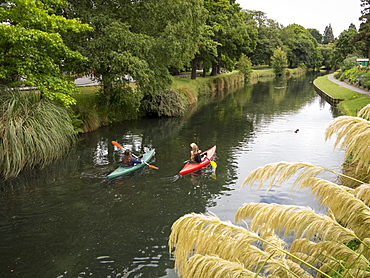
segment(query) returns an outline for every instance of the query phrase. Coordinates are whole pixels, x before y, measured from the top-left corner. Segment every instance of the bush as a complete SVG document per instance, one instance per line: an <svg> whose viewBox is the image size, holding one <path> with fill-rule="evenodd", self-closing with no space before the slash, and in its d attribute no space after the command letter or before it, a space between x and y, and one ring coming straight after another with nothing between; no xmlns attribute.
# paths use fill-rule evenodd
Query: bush
<svg viewBox="0 0 370 278"><path fill-rule="evenodd" d="M142 108L146 113L151 114L157 116L182 116L185 111L185 105L180 95L177 91L173 90L167 90L163 92L156 95L149 95L145 97L142 102Z"/></svg>
<svg viewBox="0 0 370 278"><path fill-rule="evenodd" d="M342 62L341 67L340 67L343 72L347 70L351 69L357 66L358 66L357 58L355 57L351 57L347 58Z"/></svg>
<svg viewBox="0 0 370 278"><path fill-rule="evenodd" d="M365 67L359 67L357 66L345 71L342 74L338 75L340 74L335 75L335 77L342 81L346 80L351 83L354 84L362 86L366 88L370 88L370 75L369 68Z"/></svg>
<svg viewBox="0 0 370 278"><path fill-rule="evenodd" d="M238 67L239 71L243 74L246 81L248 81L250 78L252 71L252 63L250 59L244 54L243 53L238 63Z"/></svg>

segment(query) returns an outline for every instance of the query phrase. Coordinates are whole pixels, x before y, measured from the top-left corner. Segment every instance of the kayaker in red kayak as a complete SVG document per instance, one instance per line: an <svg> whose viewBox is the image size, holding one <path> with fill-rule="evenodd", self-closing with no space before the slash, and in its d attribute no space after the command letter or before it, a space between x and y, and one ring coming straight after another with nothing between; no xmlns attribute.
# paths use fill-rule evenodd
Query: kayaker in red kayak
<svg viewBox="0 0 370 278"><path fill-rule="evenodd" d="M190 145L192 149L190 153L190 163L199 163L203 160L202 159L208 154L206 153L201 154L201 150L199 150L199 148L195 143L191 143Z"/></svg>
<svg viewBox="0 0 370 278"><path fill-rule="evenodd" d="M122 167L127 167L134 166L136 164L141 164L142 162L143 161L134 158L131 153L129 149L126 149L123 156L122 157Z"/></svg>

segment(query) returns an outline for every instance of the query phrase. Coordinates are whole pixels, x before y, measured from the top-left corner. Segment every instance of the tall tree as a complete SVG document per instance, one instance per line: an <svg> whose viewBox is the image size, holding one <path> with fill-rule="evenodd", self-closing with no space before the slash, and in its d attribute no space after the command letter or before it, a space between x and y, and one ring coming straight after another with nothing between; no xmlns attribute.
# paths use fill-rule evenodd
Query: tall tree
<svg viewBox="0 0 370 278"><path fill-rule="evenodd" d="M266 17L265 13L258 11L245 11L245 15L247 19L253 20L257 26L258 30L258 35L256 47L253 51L249 54L251 58L253 64L262 65L270 65L272 55L277 47L282 47L281 34L282 26L275 21Z"/></svg>
<svg viewBox="0 0 370 278"><path fill-rule="evenodd" d="M356 24L351 23L348 29L355 29L357 32L357 29L355 25Z"/></svg>
<svg viewBox="0 0 370 278"><path fill-rule="evenodd" d="M363 8L361 17L359 18L361 22L358 34L355 38L355 41L361 42L364 46L365 51L365 55L370 58L370 1L368 0L361 0L361 5Z"/></svg>
<svg viewBox="0 0 370 278"><path fill-rule="evenodd" d="M280 76L284 74L284 70L287 68L288 64L287 56L285 52L279 47L277 47L273 54L273 55L271 58L271 64L274 70L275 74Z"/></svg>
<svg viewBox="0 0 370 278"><path fill-rule="evenodd" d="M255 46L257 35L256 29L245 22L241 7L232 0L205 0L204 5L207 10L207 15L206 24L208 27L202 29L207 31L207 37L203 37L207 43L204 47L200 44L200 50L202 63L211 67L211 75L217 75L222 67L233 69L240 57L242 53L249 53ZM200 57L196 55L195 59L199 59ZM216 54L214 51L216 45ZM192 65L195 66L194 60ZM208 49L212 52L207 52Z"/></svg>
<svg viewBox="0 0 370 278"><path fill-rule="evenodd" d="M358 46L362 44L354 41L358 33L355 28L349 28L349 29L342 32L336 40L333 46L332 60L331 63L334 67L338 68L343 61L349 56L354 56L361 55L359 51L359 47Z"/></svg>
<svg viewBox="0 0 370 278"><path fill-rule="evenodd" d="M334 48L334 44L332 43L324 45L325 44L320 44L318 48L323 58L322 65L325 69L332 69L332 57Z"/></svg>
<svg viewBox="0 0 370 278"><path fill-rule="evenodd" d="M133 95L129 86L127 77L131 76L136 82L136 97L140 98L144 96L162 92L169 87L171 80L168 67L184 68L193 56L196 50L196 44L199 40L201 26L203 26L204 18L203 2L199 0L192 0L188 1L182 0L135 1L121 0L113 1L95 0L69 0L70 5L69 9L64 11L69 16L77 15L85 22L89 22L94 30L83 37L79 37L78 45L75 38L69 38L70 44L78 46L80 51L90 58L90 63L85 65L85 71L94 71L95 76L104 86L104 93L108 106L116 97L120 99L128 95Z"/></svg>
<svg viewBox="0 0 370 278"><path fill-rule="evenodd" d="M287 53L289 63L289 67L296 67L303 63L307 68L315 68L321 66L322 58L318 49L318 44L315 38L311 35L309 31L302 26L297 24L292 24L282 29L282 40L284 44L283 50Z"/></svg>
<svg viewBox="0 0 370 278"><path fill-rule="evenodd" d="M324 44L333 43L335 38L333 32L331 24L329 24L329 25L325 27L324 34L323 33L322 43Z"/></svg>
<svg viewBox="0 0 370 278"><path fill-rule="evenodd" d="M316 29L311 28L307 29L316 40L319 44L321 44L323 40L323 35Z"/></svg>
<svg viewBox="0 0 370 278"><path fill-rule="evenodd" d="M0 4L0 46L0 82L9 86L19 86L23 81L29 86L34 86L38 88L45 97L57 101L67 106L72 104L76 101L71 97L71 93L75 91L75 86L63 73L67 68L69 60L73 59L78 60L85 60L81 54L68 48L61 37L61 33L70 32L79 32L89 30L89 26L76 19L67 19L61 16L56 16L56 10L66 6L67 2L60 0L35 0L31 1L23 0L16 0Z"/></svg>

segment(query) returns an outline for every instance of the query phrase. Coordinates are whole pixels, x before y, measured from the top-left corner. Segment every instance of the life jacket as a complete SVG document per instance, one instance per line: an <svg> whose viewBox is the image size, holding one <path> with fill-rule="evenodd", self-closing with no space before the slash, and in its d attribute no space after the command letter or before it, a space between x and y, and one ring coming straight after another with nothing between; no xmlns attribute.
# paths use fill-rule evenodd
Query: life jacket
<svg viewBox="0 0 370 278"><path fill-rule="evenodd" d="M194 156L194 161L198 163L202 162L201 161L201 157L200 153L196 153Z"/></svg>

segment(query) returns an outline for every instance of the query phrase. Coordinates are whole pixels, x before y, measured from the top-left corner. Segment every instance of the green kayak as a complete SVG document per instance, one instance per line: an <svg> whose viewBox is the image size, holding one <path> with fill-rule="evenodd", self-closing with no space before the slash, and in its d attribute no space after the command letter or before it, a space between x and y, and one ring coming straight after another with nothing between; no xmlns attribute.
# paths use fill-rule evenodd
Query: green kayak
<svg viewBox="0 0 370 278"><path fill-rule="evenodd" d="M137 170L143 167L143 166L147 166L148 161L153 157L155 153L155 149L153 149L143 154L143 155L142 159L143 163L134 165L135 166L127 167L119 167L114 171L107 176L109 180L132 172Z"/></svg>

